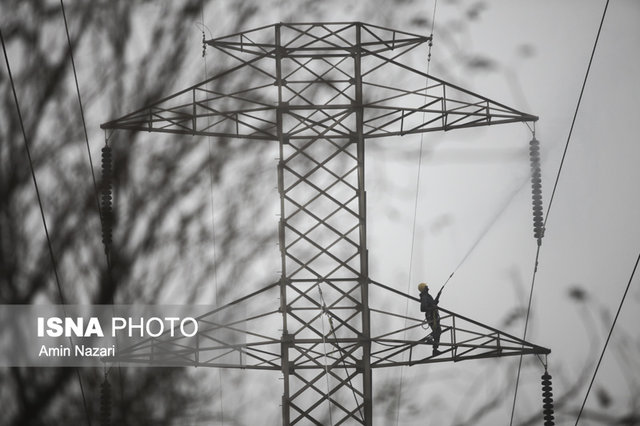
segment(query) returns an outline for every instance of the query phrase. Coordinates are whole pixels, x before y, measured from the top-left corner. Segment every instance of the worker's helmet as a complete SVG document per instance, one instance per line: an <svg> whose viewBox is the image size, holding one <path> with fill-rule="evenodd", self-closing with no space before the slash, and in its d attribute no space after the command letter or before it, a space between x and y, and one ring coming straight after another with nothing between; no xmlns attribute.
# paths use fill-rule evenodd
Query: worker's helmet
<svg viewBox="0 0 640 426"><path fill-rule="evenodd" d="M418 289L421 293L422 292L426 289L428 290L428 288L427 284L423 282L418 285Z"/></svg>

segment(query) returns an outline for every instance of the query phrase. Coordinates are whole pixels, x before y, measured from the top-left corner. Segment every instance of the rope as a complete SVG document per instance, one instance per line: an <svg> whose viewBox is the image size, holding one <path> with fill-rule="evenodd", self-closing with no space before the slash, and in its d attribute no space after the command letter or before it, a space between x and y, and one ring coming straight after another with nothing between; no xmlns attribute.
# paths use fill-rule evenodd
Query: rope
<svg viewBox="0 0 640 426"><path fill-rule="evenodd" d="M412 280L412 271L414 252L418 204L420 189L420 181L422 164L424 135L422 131L420 138L420 146L418 160L418 168L416 180L416 186L412 228L412 237L409 264L409 274L407 286L407 294L409 294ZM425 86L425 99L427 98L428 82L428 76L430 68L432 47L433 43L433 36L437 6L437 0L435 0L432 14L430 39L428 43L427 68ZM404 375L403 372L405 366L400 366L400 377L397 400L395 425L399 425L400 411L400 403L402 396L402 391ZM408 317L409 302L408 298L405 303L405 317ZM424 125L426 118L426 114L424 111L422 116ZM406 336L406 329L403 333L403 340ZM403 360L405 355L403 352ZM406 318L405 323L406 326Z"/></svg>
<svg viewBox="0 0 640 426"><path fill-rule="evenodd" d="M213 255L214 267L213 273L214 279L216 303L218 303L218 288L217 265L216 242L215 214L214 189L213 157L212 136L208 136L209 158L208 157L210 180L210 200L211 210L212 232ZM204 44L205 36L204 30L202 30L203 40L203 49L204 75L205 79L208 79L207 63L204 49L206 45ZM202 11L203 28L207 28L204 24L204 11ZM211 117L207 116L207 121L209 126L210 118Z"/></svg>
<svg viewBox="0 0 640 426"><path fill-rule="evenodd" d="M483 230L466 253L442 286L438 292L438 296L440 295L446 286L454 275L458 270L466 261L471 254L476 248L481 241L482 241L489 231L497 221L498 219L504 212L515 197L519 191L519 190L514 191L501 208Z"/></svg>
<svg viewBox="0 0 640 426"><path fill-rule="evenodd" d="M639 253L630 277L623 295L619 305L614 319L610 329L604 346L594 372L577 417L576 419L575 426L577 426L584 408L596 376L599 368L602 361L613 331L619 316L623 304L625 300L632 282L640 260L640 253Z"/></svg>
<svg viewBox="0 0 640 426"><path fill-rule="evenodd" d="M217 307L219 304L219 292L217 272L216 237L215 218L214 185L212 136L208 136L208 160L210 180L210 197L212 232L213 260L213 272L215 295L215 302ZM202 36L202 55L204 67L204 78L208 81L208 72L207 67L205 35L204 29L209 29L205 24L204 15L204 1L201 1L201 14ZM222 383L222 369L218 369L218 374L220 394L220 406L221 424L224 426L224 393ZM207 125L210 126L210 116L207 114Z"/></svg>
<svg viewBox="0 0 640 426"><path fill-rule="evenodd" d="M472 253L488 233L488 232L495 224L499 218L505 211L525 184L517 187L506 199L501 208L499 208L491 220L484 228L468 250L439 290L438 295L440 295L451 279ZM539 227L540 237L536 239L540 241L544 229L541 223ZM527 125L531 131L534 136L535 134L535 130ZM535 214L538 210L534 210L534 218L536 217ZM536 162L539 163L539 157ZM536 207L537 204L533 206Z"/></svg>
<svg viewBox="0 0 640 426"><path fill-rule="evenodd" d="M22 134L25 148L30 168L30 171L35 190L46 239L49 254L61 304L64 305L65 301L57 269L57 265L53 250L39 189L26 133L12 74L9 61L6 47L3 35L0 28L0 40L2 47L11 87ZM78 369L75 368L83 401L87 424L91 426L91 422L81 377Z"/></svg>
<svg viewBox="0 0 640 426"><path fill-rule="evenodd" d="M552 205L565 160L572 134L579 110L593 60L607 10L609 4L609 0L607 0L604 8L599 26L590 57L588 65L582 85L565 146L562 157L556 177L551 195L545 216L543 228L546 228L546 225ZM525 339L527 330L536 275L538 264L538 260L541 246L539 243L536 252L535 264L533 273L526 318L524 327L523 340ZM522 364L522 354L519 361L517 376L511 415L510 426L512 426L515 410L519 382Z"/></svg>
<svg viewBox="0 0 640 426"><path fill-rule="evenodd" d="M327 388L326 396L329 409L329 415L330 425L333 426L333 422L331 406L330 391L329 373L327 360L326 339L324 321L321 321L322 326L322 339L324 355L324 363L325 373ZM322 301L322 309L323 315L327 315L328 319L329 317L320 284L318 281L317 285L320 297Z"/></svg>
<svg viewBox="0 0 640 426"><path fill-rule="evenodd" d="M325 300L320 286L320 282L317 283L321 299L322 305L323 313L327 315L332 335L335 340L335 344L340 354L340 357L344 360L347 358L342 348L339 343L333 322L333 318L331 317L329 309L327 308ZM346 366L343 361L343 366L346 378L348 382L357 408L361 418L364 419L355 391ZM331 415L331 409L330 411L330 417ZM323 339L324 342L324 336Z"/></svg>

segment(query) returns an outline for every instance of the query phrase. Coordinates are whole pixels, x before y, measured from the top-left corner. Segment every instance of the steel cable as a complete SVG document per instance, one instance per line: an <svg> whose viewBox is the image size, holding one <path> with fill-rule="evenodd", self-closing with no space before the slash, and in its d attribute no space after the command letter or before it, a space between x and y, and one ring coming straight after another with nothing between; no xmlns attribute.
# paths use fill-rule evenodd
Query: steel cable
<svg viewBox="0 0 640 426"><path fill-rule="evenodd" d="M593 46L589 61L582 85L565 146L548 205L544 221L543 228L546 229L546 225L563 167L580 106L597 46L610 0L607 0L604 8L595 40ZM523 340L525 339L527 330L531 307L533 292L536 276L541 245L538 244L530 292L523 336ZM517 394L522 364L522 354L519 360L519 362L511 414L510 426L512 426L513 422L517 398Z"/></svg>

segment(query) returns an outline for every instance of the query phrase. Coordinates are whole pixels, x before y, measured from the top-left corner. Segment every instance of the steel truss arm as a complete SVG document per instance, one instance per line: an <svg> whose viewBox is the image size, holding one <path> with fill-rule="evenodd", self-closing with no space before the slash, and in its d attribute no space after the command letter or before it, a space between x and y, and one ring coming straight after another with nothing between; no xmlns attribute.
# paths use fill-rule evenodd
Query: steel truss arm
<svg viewBox="0 0 640 426"><path fill-rule="evenodd" d="M289 30L289 39L280 46L273 40L274 25L209 41L210 45L222 51L238 64L214 76L124 116L100 125L105 129L118 129L263 140L278 140L278 110L297 122L286 136L290 139L304 139L323 130L324 135L335 137L348 135L348 127L337 125L345 114L362 111L363 139L519 122L534 122L538 118L432 76L399 61L400 57L420 44L427 42L429 38L358 23L337 24L278 24L279 31ZM348 92L354 82L351 57L360 56L362 63L360 83L365 95L359 99ZM285 75L274 73L276 58L287 58L292 66ZM404 88L400 82L412 76L427 80L428 86ZM314 101L314 92L310 89L324 86L330 95L322 102ZM368 37L357 42L349 37L359 28L358 33ZM259 35L265 42L251 41L250 36ZM316 71L319 61L325 65L325 71ZM344 53L332 55L318 54L327 51ZM284 97L278 102L279 89Z"/></svg>
<svg viewBox="0 0 640 426"><path fill-rule="evenodd" d="M413 34L404 31L358 22L336 22L328 23L316 22L314 23L279 23L208 40L207 44L229 55L245 54L250 55L258 55L269 54L272 58L276 57L275 49L279 47L281 53L292 58L342 57L350 57L356 48L365 47L368 51L378 53L400 49L405 47L427 43L431 38L423 35ZM273 38L274 31L277 26L282 34L283 43L277 43ZM361 34L360 43L356 43L355 34L359 30Z"/></svg>
<svg viewBox="0 0 640 426"><path fill-rule="evenodd" d="M260 94L271 89L271 84L263 84L228 93L207 89L210 79L194 86L120 118L100 125L104 129L122 129L152 132L262 140L277 140L277 106L271 104ZM372 82L363 82L363 86L385 89L393 94L363 104L363 137L368 138L377 138L519 122L535 122L539 117L521 112L413 69L430 80L430 86L410 90L387 86ZM355 110L358 106L354 103L342 105L310 104L302 106L284 104L280 108L289 112L299 122L288 137L292 139L307 139L311 133L317 134L322 129L329 132L328 136L344 136L348 134L347 129L335 125L350 110ZM311 115L301 113L315 110L321 112L324 116L313 119ZM296 91L290 87L296 97L303 96L302 91ZM224 108L232 100L235 107ZM312 80L301 80L297 83L312 83ZM402 100L406 101L406 105L398 105ZM337 109L334 114L327 114L333 109Z"/></svg>
<svg viewBox="0 0 640 426"><path fill-rule="evenodd" d="M440 352L432 351L433 344L424 339L427 326L424 320L413 317L377 309L371 309L372 317L376 316L378 325L393 318L404 321L404 326L372 335L371 340L372 345L371 364L372 368L394 367L403 365L407 366L430 363L533 354L538 355L546 355L550 353L549 349L528 342L505 332L440 307L440 326L442 330L439 343ZM408 295L378 282L371 281L371 285L404 298L415 301L416 310L419 305L419 299Z"/></svg>
<svg viewBox="0 0 640 426"><path fill-rule="evenodd" d="M395 71L422 77L428 85L418 88L403 88L397 84L393 85L381 83L374 73L379 73L380 65L376 65L369 71L364 73L364 84L372 93L382 93L365 104L365 136L369 138L430 132L517 122L534 122L538 120L536 116L522 112L473 92L435 77L390 58L371 52L373 56L392 68L385 68L385 72Z"/></svg>
<svg viewBox="0 0 640 426"><path fill-rule="evenodd" d="M102 124L101 129L119 129L165 133L228 137L263 140L276 140L275 104L272 100L274 76L271 69L271 61L265 62L268 52L219 73L214 76L119 118ZM252 85L246 85L247 79L239 83L238 76L239 71L250 74Z"/></svg>
<svg viewBox="0 0 640 426"><path fill-rule="evenodd" d="M105 360L124 363L141 363L157 365L192 366L280 370L280 345L287 339L298 348L297 356L290 361L296 370L347 368L357 368L358 360L351 355L361 346L361 338L339 338L308 325L314 337L297 338L293 336L283 338L270 336L251 330L250 326L280 315L279 310L270 310L249 316L222 321L214 319L229 309L235 309L244 303L266 292L276 290L279 283L275 283L246 296L198 317L199 333L193 338L169 337L169 329L163 336L145 340L135 345L118 351L117 358ZM403 327L384 332L371 333L371 369L404 365L408 366L430 363L533 354L538 355L550 354L550 350L523 340L513 335L440 307L442 334L440 341L441 352L434 355L431 351L432 344L426 342L422 337L426 334L424 320L409 316L371 308L372 317L376 318L373 331L387 319L394 318L405 321ZM333 334L342 327L348 327L350 318L341 318L339 303L349 295L344 294L324 310L325 314L332 316L338 325ZM378 282L370 281L372 285L414 301L418 304L419 300ZM308 309L320 312L320 301L309 294L293 287L314 307ZM323 352L322 345L329 345L333 348L328 352ZM421 334L420 338L406 338L407 334ZM314 318L323 314L318 312ZM296 315L293 309L290 314Z"/></svg>
<svg viewBox="0 0 640 426"><path fill-rule="evenodd" d="M198 333L192 337L186 337L174 330L167 330L158 337L145 339L129 347L116 349L116 357L104 358L104 362L116 362L126 364L142 364L160 366L198 366L270 370L280 370L280 336L262 330L269 321L277 321L280 317L279 310L272 307L267 310L245 314L251 302L262 299L269 300L277 297L279 282L265 286L261 289L201 315L195 318L198 324Z"/></svg>

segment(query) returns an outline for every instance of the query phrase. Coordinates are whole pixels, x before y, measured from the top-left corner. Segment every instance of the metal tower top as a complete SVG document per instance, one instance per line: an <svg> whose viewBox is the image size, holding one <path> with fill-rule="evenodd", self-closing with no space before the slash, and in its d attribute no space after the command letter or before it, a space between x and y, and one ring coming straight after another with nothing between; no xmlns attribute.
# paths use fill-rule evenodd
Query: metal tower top
<svg viewBox="0 0 640 426"><path fill-rule="evenodd" d="M291 57L305 58L316 57L347 57L352 55L362 48L362 55L378 54L384 52L416 45L430 41L432 37L419 35L360 22L310 22L308 23L279 23L216 38L206 41L208 45L221 49L234 50L259 56L264 55L275 58L279 48Z"/></svg>
<svg viewBox="0 0 640 426"><path fill-rule="evenodd" d="M283 128L287 139L304 139L322 130L326 136L349 137L349 132L340 126L333 126L335 116L325 113L307 114L308 111L356 109L362 111L362 134L365 139L516 122L535 121L539 118L427 74L406 61L409 52L424 43L431 41L429 37L357 22L343 23L280 23L209 40L206 44L224 53L233 65L208 79L115 120L102 124L103 129L121 129L279 141L277 115L290 112L299 121L289 129Z"/></svg>

